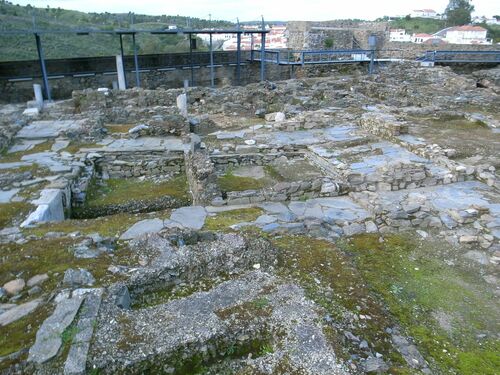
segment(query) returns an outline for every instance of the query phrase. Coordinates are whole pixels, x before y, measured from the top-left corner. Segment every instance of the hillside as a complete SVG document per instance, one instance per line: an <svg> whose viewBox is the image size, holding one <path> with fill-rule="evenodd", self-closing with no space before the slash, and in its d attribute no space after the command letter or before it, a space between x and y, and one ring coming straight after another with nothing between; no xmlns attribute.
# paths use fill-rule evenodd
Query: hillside
<svg viewBox="0 0 500 375"><path fill-rule="evenodd" d="M197 28L213 27L224 28L232 26L228 21L211 21L203 19L164 15L154 16L129 14L95 13L87 13L57 8L36 8L29 5L25 6L15 5L4 0L0 0L0 32L5 31L33 30L34 26L40 30L69 30L84 29L109 30L126 28L145 29L163 29L175 24L178 28L192 27ZM46 58L84 57L95 56L107 56L119 53L119 37L102 34L93 34L81 36L66 34L48 34L43 36L43 42ZM33 35L0 35L0 61L29 60L38 58ZM186 36L138 34L137 40L139 54L189 51L189 44ZM132 53L131 38L124 36L124 47L126 53ZM198 43L201 49L202 44Z"/></svg>
<svg viewBox="0 0 500 375"><path fill-rule="evenodd" d="M446 22L446 20L433 19L427 18L414 18L406 17L404 18L394 19L390 21L390 27L394 29L405 29L409 34L418 33L424 33L433 34L449 26ZM489 25L484 23L478 25L488 30L488 37L493 39L494 43L500 42L500 26L496 25ZM380 19L381 22L384 19Z"/></svg>

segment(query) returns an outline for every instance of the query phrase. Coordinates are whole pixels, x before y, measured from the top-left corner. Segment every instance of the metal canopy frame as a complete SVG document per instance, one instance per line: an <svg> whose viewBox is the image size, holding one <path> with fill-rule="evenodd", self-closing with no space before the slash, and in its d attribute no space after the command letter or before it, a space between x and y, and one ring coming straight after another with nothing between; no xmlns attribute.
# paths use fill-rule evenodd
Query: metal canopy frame
<svg viewBox="0 0 500 375"><path fill-rule="evenodd" d="M240 84L241 66L241 34L261 34L263 42L265 44L265 34L270 32L265 29L264 20L262 18L262 30L254 29L240 29L239 21L237 29L213 29L209 30L185 29L159 30L128 29L106 30L85 29L65 30L24 30L0 31L0 36L9 35L34 35L37 49L38 57L42 74L45 94L47 100L51 101L51 92L49 83L41 37L42 35L57 34L71 34L82 35L99 34L118 35L120 43L120 54L124 65L125 64L123 44L123 36L128 35L132 36L132 45L134 56L136 86L141 87L138 57L136 42L136 34L141 33L146 33L154 35L159 35L163 34L170 35L188 35L190 42L190 55L191 77L192 86L194 83L194 75L193 56L191 39L193 34L210 34L210 52L211 86L214 86L214 68L212 44L212 34L237 34L237 62L236 70L237 84ZM261 80L264 80L264 61L261 61ZM125 83L127 85L126 76Z"/></svg>

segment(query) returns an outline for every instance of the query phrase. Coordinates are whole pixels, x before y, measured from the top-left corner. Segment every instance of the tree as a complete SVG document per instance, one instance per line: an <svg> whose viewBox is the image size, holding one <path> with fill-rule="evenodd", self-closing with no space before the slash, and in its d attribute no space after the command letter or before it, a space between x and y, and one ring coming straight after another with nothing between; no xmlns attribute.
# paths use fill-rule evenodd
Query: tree
<svg viewBox="0 0 500 375"><path fill-rule="evenodd" d="M474 10L474 6L470 2L469 0L450 0L448 5L445 11L445 15L447 20L448 25L452 26L469 24L471 21L471 14Z"/></svg>

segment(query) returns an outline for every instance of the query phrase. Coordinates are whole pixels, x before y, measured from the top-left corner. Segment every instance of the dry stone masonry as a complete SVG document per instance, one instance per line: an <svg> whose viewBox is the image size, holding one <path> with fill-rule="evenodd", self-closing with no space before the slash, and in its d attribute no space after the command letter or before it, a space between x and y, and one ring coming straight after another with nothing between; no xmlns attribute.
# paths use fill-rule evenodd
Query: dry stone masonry
<svg viewBox="0 0 500 375"><path fill-rule="evenodd" d="M445 67L423 68L416 64L395 63L370 76L350 69L329 75L311 70L302 78L221 88L91 90L74 91L71 100L53 102L26 114L24 105L0 106L0 274L0 371L16 374L156 373L177 374L265 374L462 373L471 366L462 359L493 348L499 341L491 317L499 309L493 298L499 291L500 233L498 67L460 75ZM337 34L339 43L352 43L375 25L352 23L345 35L329 29L337 24L293 24L292 42L314 46ZM456 337L466 337L473 346L465 351ZM488 366L474 356L478 366Z"/></svg>

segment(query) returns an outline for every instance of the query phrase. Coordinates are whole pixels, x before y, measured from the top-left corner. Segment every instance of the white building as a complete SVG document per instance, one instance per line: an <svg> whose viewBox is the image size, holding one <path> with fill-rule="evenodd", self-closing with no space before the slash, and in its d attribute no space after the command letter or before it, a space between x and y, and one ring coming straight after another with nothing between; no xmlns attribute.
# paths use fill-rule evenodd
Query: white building
<svg viewBox="0 0 500 375"><path fill-rule="evenodd" d="M411 14L412 17L417 18L415 17L426 18L436 18L434 19L440 18L440 16L437 12L432 9L422 9L420 10L413 10Z"/></svg>
<svg viewBox="0 0 500 375"><path fill-rule="evenodd" d="M487 38L487 31L484 27L469 25L462 26L457 26L444 29L433 35L440 37L447 42L453 44L492 44L492 40Z"/></svg>
<svg viewBox="0 0 500 375"><path fill-rule="evenodd" d="M214 42L231 40L232 38L236 38L236 34L222 33L220 34L212 34L212 41ZM196 34L196 37L200 38L206 44L208 44L210 39L210 35L208 34Z"/></svg>
<svg viewBox="0 0 500 375"><path fill-rule="evenodd" d="M412 35L407 34L405 29L391 29L390 32L390 41L393 42L411 42L412 37L410 36Z"/></svg>
<svg viewBox="0 0 500 375"><path fill-rule="evenodd" d="M274 25L265 27L270 32L266 34L265 41L266 49L286 49L287 45L286 26ZM261 34L243 34L241 40L241 50L249 50L253 47L255 49L260 49L261 43ZM222 48L224 50L237 50L237 40L235 34L234 36L224 42ZM261 29L257 26L248 26L244 29Z"/></svg>
<svg viewBox="0 0 500 375"><path fill-rule="evenodd" d="M429 34L424 33L420 33L418 34L413 34L411 37L411 42L413 43L420 44L424 43L428 40L432 38L433 38L433 36Z"/></svg>
<svg viewBox="0 0 500 375"><path fill-rule="evenodd" d="M472 23L475 24L485 23L489 25L500 25L500 19L494 18L496 17L488 18L484 16L477 16L472 19Z"/></svg>

